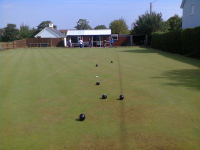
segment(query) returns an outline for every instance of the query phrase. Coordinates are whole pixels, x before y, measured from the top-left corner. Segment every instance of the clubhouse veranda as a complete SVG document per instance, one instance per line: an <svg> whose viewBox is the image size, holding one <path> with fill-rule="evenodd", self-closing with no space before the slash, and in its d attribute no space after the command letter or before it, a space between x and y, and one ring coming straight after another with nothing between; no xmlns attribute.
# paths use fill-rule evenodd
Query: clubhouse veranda
<svg viewBox="0 0 200 150"><path fill-rule="evenodd" d="M106 41L107 46L110 46L111 37L112 38L114 39L114 46L125 46L142 45L146 45L148 41L148 36L145 34L139 34L135 35L127 34L128 35L120 34L112 34L112 30L110 29L105 29L79 30L59 30L59 31L55 28L54 27L52 22L50 22L49 25L49 27L46 27L41 31L37 34L36 33L35 38L39 39L50 38L61 38L62 40L62 46L67 47L73 47L78 46L79 40L82 39L84 47L87 47L89 44L89 38L90 38L92 42L91 45L93 47L102 47L104 39Z"/></svg>

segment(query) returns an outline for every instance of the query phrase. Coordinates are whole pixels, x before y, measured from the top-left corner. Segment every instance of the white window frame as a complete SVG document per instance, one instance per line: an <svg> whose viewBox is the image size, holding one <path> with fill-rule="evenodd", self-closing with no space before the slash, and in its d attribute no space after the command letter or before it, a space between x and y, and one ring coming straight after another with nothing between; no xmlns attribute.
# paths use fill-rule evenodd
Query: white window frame
<svg viewBox="0 0 200 150"><path fill-rule="evenodd" d="M111 36L113 39L114 40L118 40L118 34L112 34ZM117 37L115 38L112 37Z"/></svg>
<svg viewBox="0 0 200 150"><path fill-rule="evenodd" d="M194 4L192 4L191 7L191 15L194 15Z"/></svg>

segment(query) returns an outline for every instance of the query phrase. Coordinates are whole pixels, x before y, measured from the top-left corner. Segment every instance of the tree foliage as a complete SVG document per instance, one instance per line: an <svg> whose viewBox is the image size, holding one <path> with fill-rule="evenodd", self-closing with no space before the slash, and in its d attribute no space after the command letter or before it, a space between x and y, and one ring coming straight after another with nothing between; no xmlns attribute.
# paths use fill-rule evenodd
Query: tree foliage
<svg viewBox="0 0 200 150"><path fill-rule="evenodd" d="M37 30L33 28L34 29L29 29L31 28L27 25L21 24L20 28L20 32L19 37L20 39L33 38L34 36L37 32Z"/></svg>
<svg viewBox="0 0 200 150"><path fill-rule="evenodd" d="M4 40L4 32L5 30L4 29L0 29L0 34L1 32L0 38L0 42L3 42Z"/></svg>
<svg viewBox="0 0 200 150"><path fill-rule="evenodd" d="M91 29L91 25L90 27L89 22L85 19L79 19L78 23L77 21L77 26L73 27L79 30L84 30Z"/></svg>
<svg viewBox="0 0 200 150"><path fill-rule="evenodd" d="M134 30L133 28L132 33L142 33L150 35L153 32L159 32L165 30L166 30L167 26L167 22L165 25L162 18L162 14L161 13L157 13L153 12L151 15L147 12L144 14L139 16L138 18L139 19L134 22Z"/></svg>
<svg viewBox="0 0 200 150"><path fill-rule="evenodd" d="M5 41L12 41L18 39L19 31L20 30L16 29L16 25L14 24L7 24L7 27L3 28L5 29Z"/></svg>
<svg viewBox="0 0 200 150"><path fill-rule="evenodd" d="M161 32L165 32L169 31L170 25L168 21L164 21L166 22L163 22L163 25L161 30L163 31Z"/></svg>
<svg viewBox="0 0 200 150"><path fill-rule="evenodd" d="M169 18L167 21L168 21L170 26L169 31L178 30L178 29L182 29L182 18L180 17L176 14L174 16Z"/></svg>
<svg viewBox="0 0 200 150"><path fill-rule="evenodd" d="M110 30L111 29L113 34L128 34L129 33L128 26L126 23L126 21L122 18L118 19L120 20L116 20L112 21L109 25Z"/></svg>
<svg viewBox="0 0 200 150"><path fill-rule="evenodd" d="M52 21L44 21L40 23L37 27L38 32L39 32L46 27L49 27L49 23ZM54 29L55 28L58 26L54 25Z"/></svg>
<svg viewBox="0 0 200 150"><path fill-rule="evenodd" d="M107 29L105 25L99 25L94 28L95 29Z"/></svg>

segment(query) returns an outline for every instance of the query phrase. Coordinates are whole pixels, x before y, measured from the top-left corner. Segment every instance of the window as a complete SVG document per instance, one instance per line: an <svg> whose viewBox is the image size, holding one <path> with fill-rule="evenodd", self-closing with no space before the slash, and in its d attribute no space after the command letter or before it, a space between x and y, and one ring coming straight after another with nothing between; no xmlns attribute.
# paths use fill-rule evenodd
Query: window
<svg viewBox="0 0 200 150"><path fill-rule="evenodd" d="M74 43L78 43L77 36L71 36L71 42Z"/></svg>
<svg viewBox="0 0 200 150"><path fill-rule="evenodd" d="M107 40L107 36L103 36L103 40Z"/></svg>
<svg viewBox="0 0 200 150"><path fill-rule="evenodd" d="M192 4L191 7L191 15L195 14L194 13L194 4Z"/></svg>
<svg viewBox="0 0 200 150"><path fill-rule="evenodd" d="M118 34L112 34L112 37L114 40L118 40Z"/></svg>
<svg viewBox="0 0 200 150"><path fill-rule="evenodd" d="M100 41L100 36L93 36L93 41Z"/></svg>
<svg viewBox="0 0 200 150"><path fill-rule="evenodd" d="M91 36L87 36L87 41L89 41L89 37L91 41L92 39L92 37Z"/></svg>

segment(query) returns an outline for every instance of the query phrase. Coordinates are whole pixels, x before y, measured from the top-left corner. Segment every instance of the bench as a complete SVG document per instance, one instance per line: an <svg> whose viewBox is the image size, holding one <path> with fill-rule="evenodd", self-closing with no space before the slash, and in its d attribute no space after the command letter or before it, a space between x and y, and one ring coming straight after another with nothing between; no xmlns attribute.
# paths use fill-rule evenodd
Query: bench
<svg viewBox="0 0 200 150"><path fill-rule="evenodd" d="M79 43L71 43L72 45L72 47L78 46L79 48Z"/></svg>
<svg viewBox="0 0 200 150"><path fill-rule="evenodd" d="M29 43L29 47L48 47L49 45L49 43Z"/></svg>
<svg viewBox="0 0 200 150"><path fill-rule="evenodd" d="M103 42L104 41L98 41L97 40L96 45L100 47L104 47ZM106 47L110 45L110 41L106 41L105 43Z"/></svg>
<svg viewBox="0 0 200 150"><path fill-rule="evenodd" d="M79 47L81 45L78 43L71 43L72 45L72 47L77 47L75 46ZM89 46L89 42L83 42L82 46L85 47L85 46Z"/></svg>

